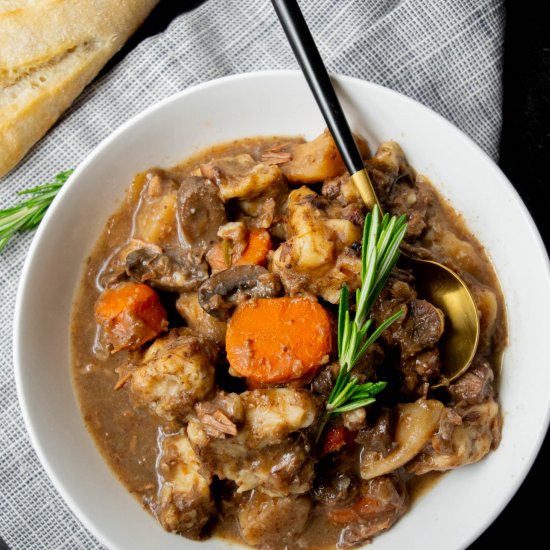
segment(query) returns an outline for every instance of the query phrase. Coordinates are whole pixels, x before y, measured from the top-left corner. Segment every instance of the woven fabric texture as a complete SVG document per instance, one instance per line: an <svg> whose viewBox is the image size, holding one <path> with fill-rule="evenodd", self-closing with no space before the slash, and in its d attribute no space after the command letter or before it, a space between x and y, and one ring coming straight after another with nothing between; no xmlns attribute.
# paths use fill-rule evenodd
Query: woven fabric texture
<svg viewBox="0 0 550 550"><path fill-rule="evenodd" d="M434 109L468 134L494 159L497 155L501 124L501 67L504 20L504 0L300 0L302 8L330 71L373 81L405 94ZM209 0L193 11L182 14L162 33L142 42L118 66L88 87L71 109L12 173L0 181L0 209L14 204L17 190L47 182L58 172L77 165L104 138L124 122L155 102L194 84L231 74L263 70L298 68L268 0ZM13 239L0 255L0 483L0 535L12 549L94 549L102 547L74 516L50 482L30 444L17 400L12 362L12 323L17 285L32 234L24 234Z"/></svg>

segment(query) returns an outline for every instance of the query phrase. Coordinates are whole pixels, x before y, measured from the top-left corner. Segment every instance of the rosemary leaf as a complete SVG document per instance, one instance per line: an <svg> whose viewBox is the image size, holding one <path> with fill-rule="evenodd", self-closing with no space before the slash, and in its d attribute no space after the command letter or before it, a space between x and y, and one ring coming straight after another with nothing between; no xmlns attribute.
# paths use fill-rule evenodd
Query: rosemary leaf
<svg viewBox="0 0 550 550"><path fill-rule="evenodd" d="M0 253L15 233L30 230L36 228L41 221L51 203L57 195L60 189L72 174L73 170L67 170L56 175L53 182L21 191L16 194L27 197L14 206L0 211Z"/></svg>
<svg viewBox="0 0 550 550"><path fill-rule="evenodd" d="M371 309L386 283L388 278L400 255L399 247L407 229L406 216L391 217L387 214L382 217L377 205L372 212L366 215L363 234L361 262L361 286L355 293L355 314L351 314L348 288L344 285L341 290L338 317L338 353L340 368L334 386L326 404L326 408L318 434L319 438L326 424L332 416L372 404L375 400L374 396L384 389L386 382L370 382L359 384L358 379L351 372L358 362L383 332L403 314L403 310L399 310L381 323L378 327L371 331L373 321L369 317Z"/></svg>

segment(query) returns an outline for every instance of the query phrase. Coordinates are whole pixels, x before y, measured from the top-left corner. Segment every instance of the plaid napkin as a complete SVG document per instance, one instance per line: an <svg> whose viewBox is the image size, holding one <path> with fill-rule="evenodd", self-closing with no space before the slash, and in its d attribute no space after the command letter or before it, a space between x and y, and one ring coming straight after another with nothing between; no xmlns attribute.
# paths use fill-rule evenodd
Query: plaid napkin
<svg viewBox="0 0 550 550"><path fill-rule="evenodd" d="M302 9L330 71L373 81L415 98L447 118L468 134L494 159L497 155L501 124L501 69L504 16L504 0L301 0ZM32 151L18 169L0 181L0 209L14 203L16 190L46 182L57 172L77 165L104 138L121 124L153 103L194 84L231 74L261 70L298 68L268 0L209 0L193 11L180 16L161 34L145 40L114 69L87 89L66 115ZM97 548L102 547L74 516L53 487L35 455L26 433L16 395L12 362L12 322L17 284L32 234L16 237L0 255L0 518L0 535L12 549Z"/></svg>

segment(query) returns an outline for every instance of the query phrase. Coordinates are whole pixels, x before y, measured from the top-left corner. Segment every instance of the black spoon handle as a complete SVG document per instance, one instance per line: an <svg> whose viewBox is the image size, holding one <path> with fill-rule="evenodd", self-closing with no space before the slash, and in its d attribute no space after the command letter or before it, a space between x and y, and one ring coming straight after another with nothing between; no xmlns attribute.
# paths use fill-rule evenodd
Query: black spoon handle
<svg viewBox="0 0 550 550"><path fill-rule="evenodd" d="M322 59L296 0L271 0L293 51L339 150L348 171L352 174L364 168L362 159Z"/></svg>
<svg viewBox="0 0 550 550"><path fill-rule="evenodd" d="M272 0L272 3L296 58L299 64L343 159L344 163L367 206L371 209L378 202L361 156L325 66L296 0Z"/></svg>

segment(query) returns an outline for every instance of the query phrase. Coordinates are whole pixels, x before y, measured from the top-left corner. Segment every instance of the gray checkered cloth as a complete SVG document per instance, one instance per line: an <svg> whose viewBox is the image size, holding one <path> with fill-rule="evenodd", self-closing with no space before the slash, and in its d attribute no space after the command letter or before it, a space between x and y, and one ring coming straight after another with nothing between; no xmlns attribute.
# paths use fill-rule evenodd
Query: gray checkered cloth
<svg viewBox="0 0 550 550"><path fill-rule="evenodd" d="M493 158L497 157L501 123L502 90L501 85L504 0L300 0L302 8L330 71L376 82L416 99L446 117L469 135ZM0 182L0 209L14 204L16 190L46 182L57 172L77 165L104 138L128 119L159 100L195 84L231 74L263 70L298 68L268 0L209 0L193 11L180 15L163 33L143 41L117 67L87 88L63 119L27 156L18 168ZM12 358L12 322L17 283L33 234L24 234L13 239L0 257L0 535L12 549L97 548L102 547L74 516L53 487L41 466L27 436L16 395Z"/></svg>

